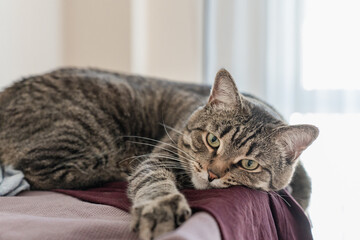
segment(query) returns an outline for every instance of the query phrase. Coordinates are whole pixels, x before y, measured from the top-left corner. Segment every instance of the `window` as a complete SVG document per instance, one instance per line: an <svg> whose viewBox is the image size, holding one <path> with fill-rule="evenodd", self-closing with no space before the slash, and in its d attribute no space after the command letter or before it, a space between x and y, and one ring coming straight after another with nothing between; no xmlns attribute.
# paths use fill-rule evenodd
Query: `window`
<svg viewBox="0 0 360 240"><path fill-rule="evenodd" d="M303 106L298 110L304 112L292 114L290 122L294 124L307 122L318 126L321 132L317 141L303 155L304 164L312 178L313 186L312 201L309 210L313 225L314 239L353 239L358 236L356 223L360 212L360 196L356 193L360 186L359 174L357 172L360 167L357 150L360 131L360 19L359 11L360 7L360 2L349 0L310 0L303 3L303 22L301 30L301 42L300 51L301 61L300 82L298 86L298 96L303 96L296 101ZM311 98L310 102L302 98Z"/></svg>
<svg viewBox="0 0 360 240"><path fill-rule="evenodd" d="M306 90L338 90L342 89L351 90L355 89L360 90L360 17L359 11L360 7L360 2L352 0L313 0L311 1L306 1L304 5L304 18L302 32L302 84Z"/></svg>
<svg viewBox="0 0 360 240"><path fill-rule="evenodd" d="M358 236L357 227L360 210L360 197L357 193L360 188L360 160L358 155L360 128L360 2L353 0L316 0L254 1L250 0L234 1L219 1L211 0L206 2L206 26L205 77L210 84L217 69L224 67L230 71L237 82L240 91L253 93L276 107L291 124L304 123L314 124L320 128L320 135L313 145L302 154L302 160L313 181L313 193L309 211L313 226L314 239L343 240L354 239Z"/></svg>

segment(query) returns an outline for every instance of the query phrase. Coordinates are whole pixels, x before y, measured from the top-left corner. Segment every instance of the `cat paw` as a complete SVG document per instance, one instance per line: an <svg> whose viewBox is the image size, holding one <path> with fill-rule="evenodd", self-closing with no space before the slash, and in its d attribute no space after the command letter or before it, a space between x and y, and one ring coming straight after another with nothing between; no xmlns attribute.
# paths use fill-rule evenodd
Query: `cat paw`
<svg viewBox="0 0 360 240"><path fill-rule="evenodd" d="M162 234L173 230L180 225L189 218L191 214L191 210L184 196L179 193L159 197L149 202L138 205L132 207L132 227L133 231L138 233L140 238L144 240L148 240L153 239Z"/></svg>

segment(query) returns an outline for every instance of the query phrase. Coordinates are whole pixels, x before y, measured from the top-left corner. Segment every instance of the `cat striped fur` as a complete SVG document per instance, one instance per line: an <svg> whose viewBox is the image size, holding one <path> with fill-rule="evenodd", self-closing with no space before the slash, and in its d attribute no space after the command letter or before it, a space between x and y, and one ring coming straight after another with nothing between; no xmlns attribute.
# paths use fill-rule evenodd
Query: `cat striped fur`
<svg viewBox="0 0 360 240"><path fill-rule="evenodd" d="M298 159L301 153L314 141L318 134L317 128L310 125L288 126L274 108L259 99L247 94L240 94L230 74L224 68L217 73L212 90L209 86L170 82L157 79L115 73L94 69L65 68L41 75L26 78L5 89L0 95L0 162L5 165L11 165L22 171L33 189L52 189L56 188L79 189L97 186L110 181L129 180L128 195L132 202L133 228L142 239L151 239L174 229L191 216L191 211L186 200L178 190L185 187L193 187L199 189L228 187L234 185L243 185L264 191L276 191L290 185L296 198L305 209L308 205L311 189L310 180Z"/></svg>

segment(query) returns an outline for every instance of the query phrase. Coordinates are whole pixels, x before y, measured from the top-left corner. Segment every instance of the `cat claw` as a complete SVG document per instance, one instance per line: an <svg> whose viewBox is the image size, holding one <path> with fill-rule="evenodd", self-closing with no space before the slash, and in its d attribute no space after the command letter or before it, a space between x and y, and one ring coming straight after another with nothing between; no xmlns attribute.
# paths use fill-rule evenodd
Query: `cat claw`
<svg viewBox="0 0 360 240"><path fill-rule="evenodd" d="M133 217L132 228L133 231L138 233L140 238L143 240L148 240L153 239L165 233L169 232L173 230L187 220L191 215L191 210L186 200L182 194L178 193L159 197L144 204L141 204L132 208L132 213Z"/></svg>

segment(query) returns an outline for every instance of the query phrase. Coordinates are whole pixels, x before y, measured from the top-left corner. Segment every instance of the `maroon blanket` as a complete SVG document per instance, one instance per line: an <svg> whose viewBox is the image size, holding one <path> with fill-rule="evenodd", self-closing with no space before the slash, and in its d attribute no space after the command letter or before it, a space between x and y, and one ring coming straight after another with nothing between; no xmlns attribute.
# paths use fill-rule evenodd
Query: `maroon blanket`
<svg viewBox="0 0 360 240"><path fill-rule="evenodd" d="M242 239L296 239L303 240L312 239L311 228L308 220L301 208L289 194L285 191L281 191L277 193L268 193L250 189L241 186L231 187L232 188L222 189L196 190L188 189L182 191L186 197L193 211L205 211L214 216L221 230L223 240ZM129 211L131 204L126 194L127 183L123 182L114 182L101 187L83 191L77 190L56 190L59 192L67 194L88 202L104 204L110 205L124 210Z"/></svg>

